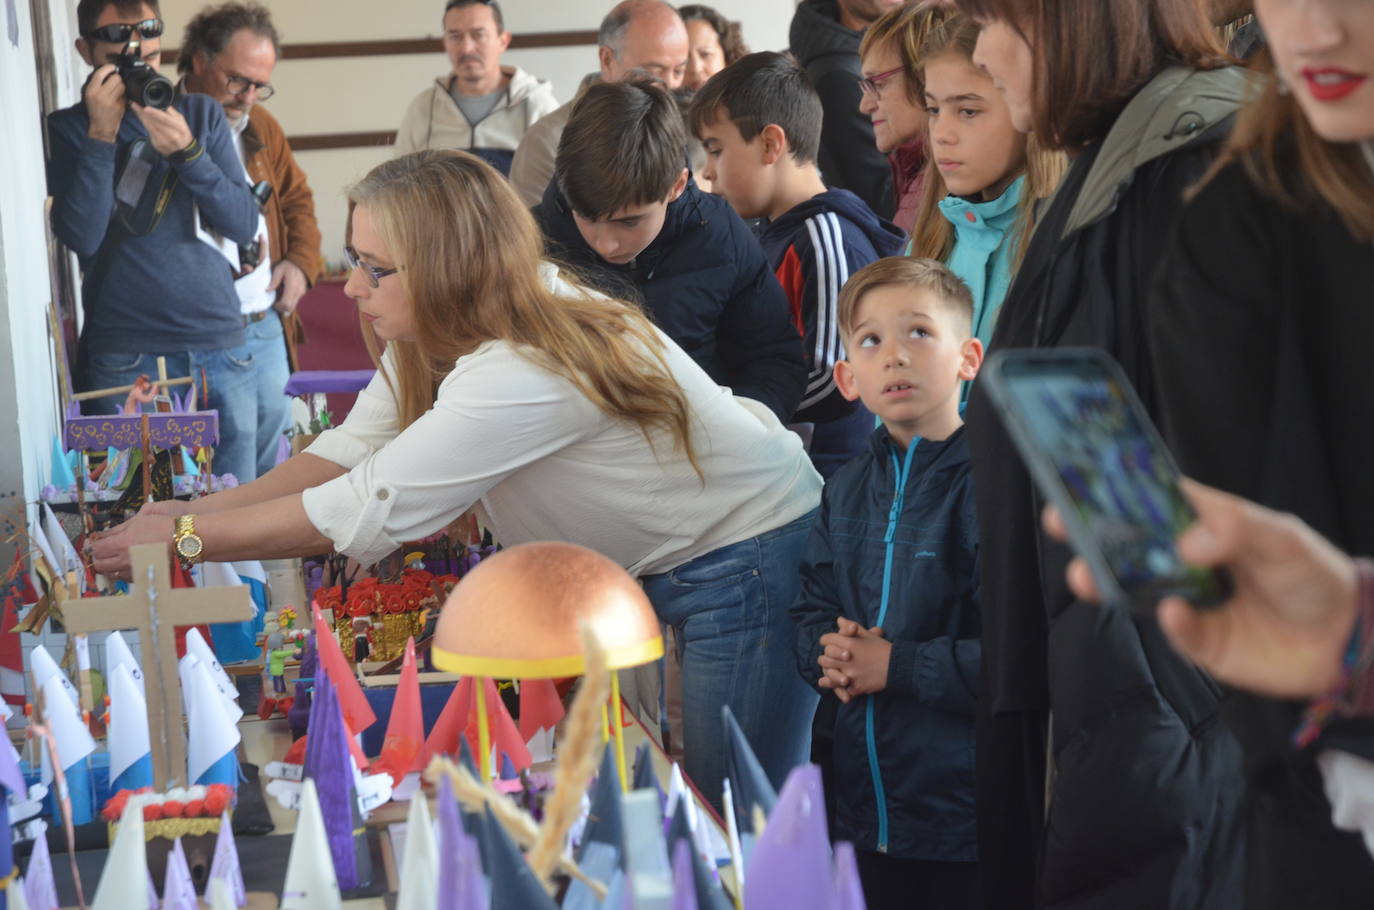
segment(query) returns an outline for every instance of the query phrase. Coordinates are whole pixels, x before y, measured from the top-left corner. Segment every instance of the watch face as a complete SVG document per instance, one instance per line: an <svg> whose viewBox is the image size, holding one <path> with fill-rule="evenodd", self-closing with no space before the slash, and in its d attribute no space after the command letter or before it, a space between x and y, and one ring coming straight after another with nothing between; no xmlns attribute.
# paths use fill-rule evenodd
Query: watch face
<svg viewBox="0 0 1374 910"><path fill-rule="evenodd" d="M177 550L180 555L186 558L194 558L201 554L203 546L201 539L197 536L189 535L182 538L177 545Z"/></svg>

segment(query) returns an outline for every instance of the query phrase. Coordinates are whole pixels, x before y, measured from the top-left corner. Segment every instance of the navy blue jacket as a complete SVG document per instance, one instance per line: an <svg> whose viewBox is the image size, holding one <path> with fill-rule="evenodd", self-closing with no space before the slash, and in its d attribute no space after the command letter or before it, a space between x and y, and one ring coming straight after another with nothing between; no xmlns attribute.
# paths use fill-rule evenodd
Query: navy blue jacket
<svg viewBox="0 0 1374 910"><path fill-rule="evenodd" d="M883 427L871 435L870 451L842 467L824 487L821 507L802 561L802 589L790 612L797 625L796 654L801 675L814 686L819 679L820 636L833 631L840 616L883 629L892 646L886 690L839 705L834 731L836 839L853 841L858 849L929 861L976 860L974 716L981 654L980 640L978 538L973 483L963 428L943 442L921 441L900 453Z"/></svg>
<svg viewBox="0 0 1374 910"><path fill-rule="evenodd" d="M758 227L758 237L770 266L789 299L792 316L802 334L809 370L802 403L793 421L815 423L810 457L826 479L846 462L863 452L875 424L872 416L860 403L846 401L835 386L834 363L846 356L838 321L838 294L850 275L877 259L900 254L907 239L898 227L879 217L857 196L847 190L833 189L817 195Z"/></svg>
<svg viewBox="0 0 1374 910"><path fill-rule="evenodd" d="M571 267L594 287L610 295L642 303L655 323L693 358L717 383L731 388L735 394L760 401L786 423L799 404L807 377L800 334L791 319L787 299L772 273L756 238L723 199L702 192L691 180L681 197L669 204L663 228L653 242L631 263L622 267L605 262L584 241L556 181L551 181L542 202L532 210L550 244L550 255Z"/></svg>
<svg viewBox="0 0 1374 910"><path fill-rule="evenodd" d="M243 344L244 330L232 267L226 258L197 237L195 216L235 243L251 243L255 237L260 217L220 104L205 95L184 94L173 102L205 149L202 154L176 165L149 148L146 156L151 169L133 206L133 192L116 192L139 165L129 165L133 149L148 142L146 129L132 112L125 112L114 144L87 137L89 118L83 102L51 114L48 119L51 154L47 170L54 233L79 257L83 274L83 354L218 350Z"/></svg>

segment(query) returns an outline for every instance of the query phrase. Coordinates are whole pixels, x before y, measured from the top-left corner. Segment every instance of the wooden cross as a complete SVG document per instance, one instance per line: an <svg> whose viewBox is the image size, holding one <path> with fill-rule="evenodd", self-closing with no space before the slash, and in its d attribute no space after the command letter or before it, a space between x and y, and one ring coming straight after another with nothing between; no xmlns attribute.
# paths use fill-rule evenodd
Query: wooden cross
<svg viewBox="0 0 1374 910"><path fill-rule="evenodd" d="M147 703L155 788L164 792L186 773L186 746L181 721L183 705L174 628L209 623L248 621L255 615L247 586L173 589L170 584L168 551L165 544L147 544L130 547L133 582L129 593L123 596L69 600L63 604L63 623L70 634L112 630L134 630L138 631L147 689Z"/></svg>

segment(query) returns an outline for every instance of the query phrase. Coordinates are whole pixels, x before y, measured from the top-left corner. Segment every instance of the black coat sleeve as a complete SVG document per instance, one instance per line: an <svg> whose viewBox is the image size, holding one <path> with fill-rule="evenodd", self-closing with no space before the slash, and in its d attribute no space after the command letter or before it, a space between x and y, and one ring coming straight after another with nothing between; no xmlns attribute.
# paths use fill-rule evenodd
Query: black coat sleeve
<svg viewBox="0 0 1374 910"><path fill-rule="evenodd" d="M790 420L800 404L806 383L807 369L801 337L792 321L789 302L757 243L751 236L736 244L742 251L735 286L721 314L717 327L717 351L726 373L727 383L736 394L761 402L784 422Z"/></svg>
<svg viewBox="0 0 1374 910"><path fill-rule="evenodd" d="M881 218L892 218L895 207L892 173L887 157L877 150L871 120L859 111L861 91L855 74L844 69L834 69L812 77L822 103L824 120L821 139L820 162L822 177L827 185L850 190L862 199Z"/></svg>
<svg viewBox="0 0 1374 910"><path fill-rule="evenodd" d="M789 611L796 627L795 654L799 673L808 684L817 687L821 672L817 659L823 650L819 643L820 636L837 630L837 620L842 614L834 570L834 558L828 525L829 517L828 497L824 496L804 552L800 567L802 583L796 600Z"/></svg>

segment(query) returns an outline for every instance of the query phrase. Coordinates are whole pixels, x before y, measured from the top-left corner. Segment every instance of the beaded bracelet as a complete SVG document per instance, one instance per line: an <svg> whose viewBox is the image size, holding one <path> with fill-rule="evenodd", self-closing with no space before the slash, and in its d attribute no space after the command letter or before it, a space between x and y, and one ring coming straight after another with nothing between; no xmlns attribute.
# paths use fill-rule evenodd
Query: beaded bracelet
<svg viewBox="0 0 1374 910"><path fill-rule="evenodd" d="M1292 739L1293 747L1300 750L1310 745L1335 716L1353 716L1374 713L1374 673L1368 672L1374 664L1374 563L1361 559L1355 561L1357 576L1357 615L1343 661L1339 681L1329 694L1312 701L1304 712L1302 723L1294 733Z"/></svg>

